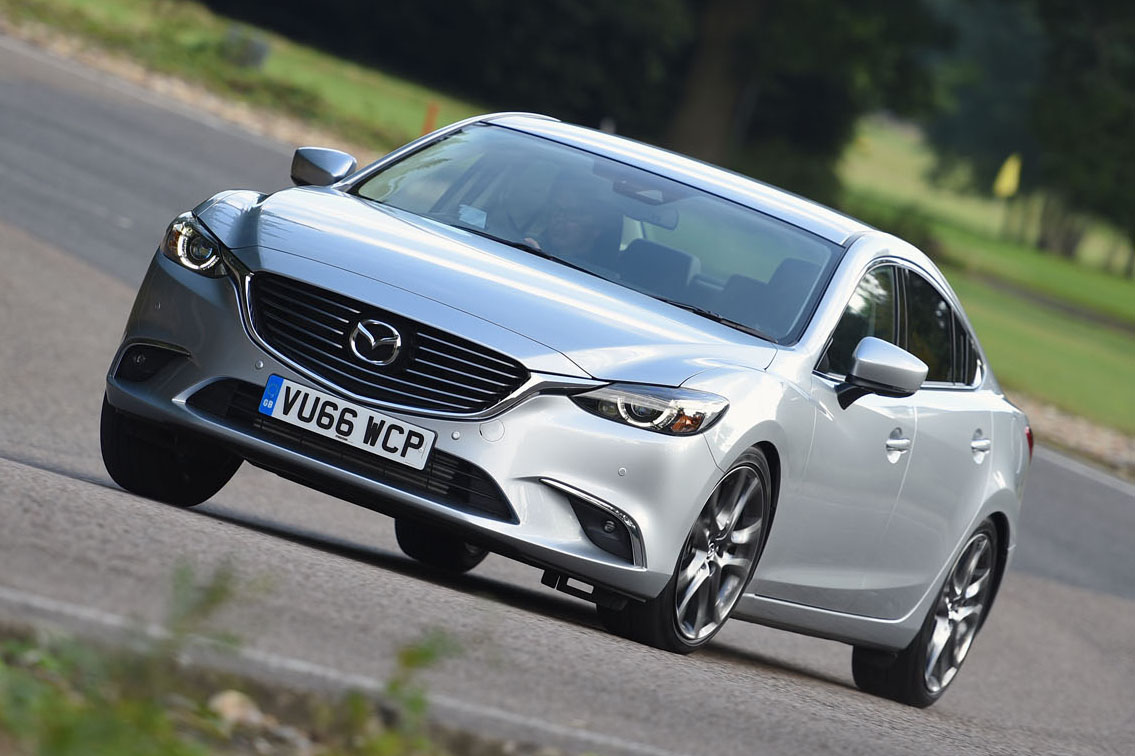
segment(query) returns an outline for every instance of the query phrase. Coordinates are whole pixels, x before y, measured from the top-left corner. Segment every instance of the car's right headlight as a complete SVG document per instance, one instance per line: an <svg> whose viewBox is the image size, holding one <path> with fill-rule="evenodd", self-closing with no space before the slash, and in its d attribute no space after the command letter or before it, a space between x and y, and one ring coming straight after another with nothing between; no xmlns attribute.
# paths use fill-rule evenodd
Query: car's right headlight
<svg viewBox="0 0 1135 756"><path fill-rule="evenodd" d="M613 384L599 389L576 395L571 398L577 405L591 413L607 419L647 430L670 435L690 435L706 430L728 409L728 400L715 394L687 389L631 384Z"/></svg>
<svg viewBox="0 0 1135 756"><path fill-rule="evenodd" d="M209 230L189 211L180 215L171 222L163 238L160 249L166 257L192 271L214 278L224 276L226 271L222 259L223 246Z"/></svg>

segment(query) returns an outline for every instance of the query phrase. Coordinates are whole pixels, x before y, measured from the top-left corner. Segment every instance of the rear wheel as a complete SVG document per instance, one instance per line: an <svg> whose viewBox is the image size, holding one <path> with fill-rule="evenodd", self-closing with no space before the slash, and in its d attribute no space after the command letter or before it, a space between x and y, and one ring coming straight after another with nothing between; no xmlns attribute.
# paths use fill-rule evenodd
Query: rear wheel
<svg viewBox="0 0 1135 756"><path fill-rule="evenodd" d="M752 576L764 547L771 508L771 485L767 460L759 450L751 449L745 452L719 483L704 505L684 544L673 577L659 596L645 602L629 602L620 610L599 606L597 610L601 621L610 631L652 646L679 653L689 653L706 644L723 626Z"/></svg>
<svg viewBox="0 0 1135 756"><path fill-rule="evenodd" d="M243 460L206 437L183 430L171 428L116 410L104 396L100 427L101 450L105 467L115 482L127 491L176 506L189 507L203 502L219 491L232 477Z"/></svg>
<svg viewBox="0 0 1135 756"><path fill-rule="evenodd" d="M861 690L916 707L927 707L939 699L957 675L985 618L991 599L997 569L998 551L997 532L991 521L986 520L971 536L948 574L944 584L919 633L909 646L896 654L860 647L854 648L852 659L854 681Z"/></svg>
<svg viewBox="0 0 1135 756"><path fill-rule="evenodd" d="M488 551L482 547L467 543L448 531L409 520L397 519L395 523L395 535L400 548L406 555L418 561L442 570L460 573L466 572L477 566L487 556Z"/></svg>

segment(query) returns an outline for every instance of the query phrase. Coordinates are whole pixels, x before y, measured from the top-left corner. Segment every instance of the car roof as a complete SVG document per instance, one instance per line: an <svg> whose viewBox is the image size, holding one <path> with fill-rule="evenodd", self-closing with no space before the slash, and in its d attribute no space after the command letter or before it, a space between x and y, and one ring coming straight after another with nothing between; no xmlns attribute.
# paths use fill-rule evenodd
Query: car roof
<svg viewBox="0 0 1135 756"><path fill-rule="evenodd" d="M536 115L522 114L487 115L479 120L555 141L654 172L781 219L837 244L843 245L860 233L871 230L870 226L818 203L742 175L666 150L626 138Z"/></svg>

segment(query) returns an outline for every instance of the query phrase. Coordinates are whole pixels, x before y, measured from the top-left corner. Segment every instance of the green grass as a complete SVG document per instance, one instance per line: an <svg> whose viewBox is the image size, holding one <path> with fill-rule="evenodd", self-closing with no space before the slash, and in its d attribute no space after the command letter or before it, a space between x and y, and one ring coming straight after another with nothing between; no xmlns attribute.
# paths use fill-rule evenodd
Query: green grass
<svg viewBox="0 0 1135 756"><path fill-rule="evenodd" d="M1135 435L1135 393L1130 376L1135 375L1135 340L1118 332L1073 319L948 270L948 275L966 310L989 357L993 371L1006 389L1019 391L1104 425Z"/></svg>
<svg viewBox="0 0 1135 756"><path fill-rule="evenodd" d="M878 117L861 120L856 139L842 158L839 174L846 188L854 194L868 194L895 206L909 206L912 202L940 222L988 239L999 238L1005 217L1005 206L1000 200L929 184L924 177L933 163L933 156L917 128ZM1091 225L1079 249L1078 258L1084 265L1112 273L1119 273L1132 242L1107 224L1097 223Z"/></svg>
<svg viewBox="0 0 1135 756"><path fill-rule="evenodd" d="M349 140L381 154L420 135L430 103L438 105L437 127L482 112L484 108L376 70L359 66L267 32L258 31L217 16L200 5L184 0L0 0L0 13L13 20L38 22L85 37L102 46L124 53L155 70L172 74L204 85L223 95L238 97L257 105L273 108L334 131ZM233 30L268 43L271 49L261 69L239 66L225 56L226 41Z"/></svg>
<svg viewBox="0 0 1135 756"><path fill-rule="evenodd" d="M1135 339L1121 332L1088 323L978 282L982 276L998 278L1135 327L1135 283L1106 272L1104 263L1116 248L1116 232L1100 223L1091 227L1078 262L1065 260L999 239L1005 208L997 201L929 185L923 178L932 158L917 129L880 118L866 119L840 167L851 209L904 224L902 233L921 245L930 240L914 237L934 235L941 244L941 254L956 268L950 273L1003 384L1110 426L1135 434L1135 412L1128 377L1135 374ZM220 93L295 116L381 154L419 134L430 102L439 104L438 126L485 110L476 105L294 43L279 36L237 26L189 0L0 0L0 13L13 20L45 23L131 57L149 67L198 82ZM270 53L261 70L237 66L222 55L226 39L234 28L270 44Z"/></svg>
<svg viewBox="0 0 1135 756"><path fill-rule="evenodd" d="M1009 390L1024 393L1101 424L1135 435L1135 392L1130 381L1135 369L1135 282L1105 269L1100 262L1110 257L1116 242L1115 231L1099 223L1092 227L1077 261L1063 259L999 238L1005 208L997 201L929 185L924 177L932 159L917 130L882 119L865 119L859 136L840 166L849 211L892 224L915 218L912 230L922 225L940 246L938 256L965 306L1000 381ZM1122 328L1107 327L982 282L983 278L993 278L1121 324ZM911 239L922 246L925 239Z"/></svg>
<svg viewBox="0 0 1135 756"><path fill-rule="evenodd" d="M986 235L969 226L943 221L922 200L912 204L908 196L901 207L883 194L861 190L848 191L846 206L852 214L863 213L870 222L879 217L892 217L899 209L908 213L916 210L942 248L942 257L968 273L995 277L1034 291L1044 297L1065 302L1135 329L1135 280L1102 271L1098 268L1040 253L1029 247ZM907 239L916 244L926 244L922 239ZM905 235L901 229L893 229L900 235Z"/></svg>
<svg viewBox="0 0 1135 756"><path fill-rule="evenodd" d="M185 662L209 640L223 639L224 645L209 644L215 651L233 645L231 636L209 631L216 613L235 598L235 574L224 564L202 583L185 564L176 571L165 635L137 633L118 646L29 632L26 628L0 627L0 752L52 756L201 756L212 753L241 754L314 752L330 756L455 756L472 753L499 756L509 752L504 743L431 723L421 674L458 650L448 636L434 632L398 651L394 672L379 699L356 692L341 695L290 690Z"/></svg>

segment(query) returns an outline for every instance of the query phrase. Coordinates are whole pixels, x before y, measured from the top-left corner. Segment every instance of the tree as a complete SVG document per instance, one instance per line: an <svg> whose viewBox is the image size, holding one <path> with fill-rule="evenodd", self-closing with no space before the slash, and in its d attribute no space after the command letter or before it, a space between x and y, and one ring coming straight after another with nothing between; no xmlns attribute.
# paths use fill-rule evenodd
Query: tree
<svg viewBox="0 0 1135 756"><path fill-rule="evenodd" d="M1102 216L1124 230L1133 245L1124 273L1135 278L1135 119L1135 4L1102 0L1035 0L1049 45L1044 57L1044 87L1035 100L1033 114L1035 135L1042 151L1041 168L1043 182L1058 192L1070 206Z"/></svg>
<svg viewBox="0 0 1135 756"><path fill-rule="evenodd" d="M945 95L944 106L924 122L924 132L937 160L930 177L938 181L960 182L963 188L989 194L996 174L1010 154L1020 154L1022 162L1020 192L1027 193L1039 188L1039 150L1031 131L1032 103L1041 85L1044 32L1033 3L1029 0L935 0L940 13L949 13L956 28L956 44L936 65Z"/></svg>
<svg viewBox="0 0 1135 756"><path fill-rule="evenodd" d="M700 31L668 134L670 147L715 162L727 163L753 175L827 201L834 200L838 186L833 167L853 135L855 122L866 112L884 107L905 113L919 112L935 102L935 89L926 53L949 42L948 29L921 0L860 0L852 4L834 0L796 0L782 3L769 0L690 0Z"/></svg>

